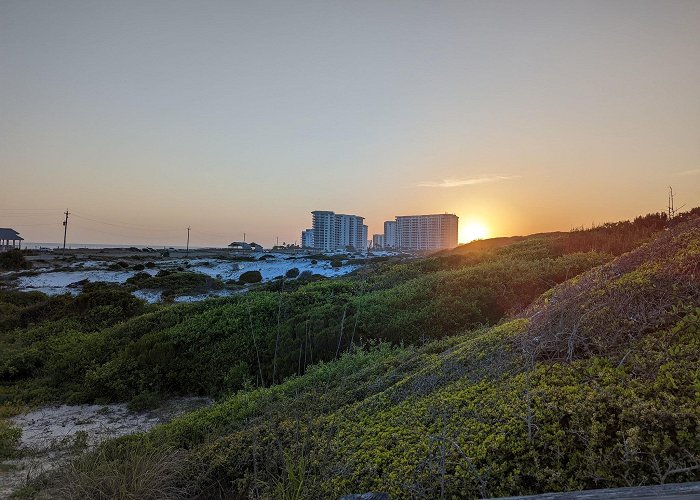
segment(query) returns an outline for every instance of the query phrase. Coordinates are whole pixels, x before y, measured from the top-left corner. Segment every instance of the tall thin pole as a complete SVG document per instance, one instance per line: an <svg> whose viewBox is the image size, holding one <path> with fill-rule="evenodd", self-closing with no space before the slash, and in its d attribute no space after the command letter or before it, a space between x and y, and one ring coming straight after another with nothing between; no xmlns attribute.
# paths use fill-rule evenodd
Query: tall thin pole
<svg viewBox="0 0 700 500"><path fill-rule="evenodd" d="M67 235L68 217L70 214L68 210L69 209L67 209L64 214L65 214L65 220L63 221L64 231L63 248L62 252L62 256L66 255L65 254L66 242Z"/></svg>
<svg viewBox="0 0 700 500"><path fill-rule="evenodd" d="M675 206L674 195L673 190L671 186L669 186L669 205L668 210L669 216L669 220L673 219L679 214L680 210L684 208L686 205L682 205L677 208Z"/></svg>
<svg viewBox="0 0 700 500"><path fill-rule="evenodd" d="M189 250L190 232L190 226L188 226L187 231L187 239L186 252L186 256L188 256Z"/></svg>
<svg viewBox="0 0 700 500"><path fill-rule="evenodd" d="M668 209L669 221L671 218L672 220L675 215L674 202L673 196L673 191L671 186L669 186L669 196Z"/></svg>

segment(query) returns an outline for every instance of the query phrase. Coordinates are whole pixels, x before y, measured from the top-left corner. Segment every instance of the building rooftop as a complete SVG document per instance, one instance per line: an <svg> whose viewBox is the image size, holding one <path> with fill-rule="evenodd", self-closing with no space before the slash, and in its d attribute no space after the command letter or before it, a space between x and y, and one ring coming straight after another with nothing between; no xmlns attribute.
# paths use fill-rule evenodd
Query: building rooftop
<svg viewBox="0 0 700 500"><path fill-rule="evenodd" d="M25 240L21 237L20 237L18 232L10 228L0 228L0 239L3 240Z"/></svg>

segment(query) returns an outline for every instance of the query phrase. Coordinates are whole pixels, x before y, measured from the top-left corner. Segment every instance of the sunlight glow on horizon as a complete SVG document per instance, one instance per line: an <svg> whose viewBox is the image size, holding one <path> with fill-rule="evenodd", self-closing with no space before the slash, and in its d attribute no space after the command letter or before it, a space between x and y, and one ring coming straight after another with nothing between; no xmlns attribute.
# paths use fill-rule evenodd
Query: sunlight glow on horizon
<svg viewBox="0 0 700 500"><path fill-rule="evenodd" d="M470 242L476 240L485 239L489 237L490 232L488 226L480 220L471 220L459 228L459 243L461 244Z"/></svg>

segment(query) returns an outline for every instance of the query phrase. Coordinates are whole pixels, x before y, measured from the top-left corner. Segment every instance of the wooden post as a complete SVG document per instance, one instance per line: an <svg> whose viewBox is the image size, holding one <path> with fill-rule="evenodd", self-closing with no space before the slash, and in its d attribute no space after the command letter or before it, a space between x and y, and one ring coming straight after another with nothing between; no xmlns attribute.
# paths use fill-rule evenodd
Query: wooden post
<svg viewBox="0 0 700 500"><path fill-rule="evenodd" d="M65 256L66 239L67 233L68 217L70 214L67 209L65 212L65 219L63 223L64 229L64 235L63 244L62 257Z"/></svg>

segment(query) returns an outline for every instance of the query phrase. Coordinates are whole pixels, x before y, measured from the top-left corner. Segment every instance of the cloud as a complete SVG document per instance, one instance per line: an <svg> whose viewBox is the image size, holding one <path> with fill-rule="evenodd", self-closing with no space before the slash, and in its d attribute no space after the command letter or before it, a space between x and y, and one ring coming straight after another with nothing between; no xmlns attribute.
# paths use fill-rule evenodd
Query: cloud
<svg viewBox="0 0 700 500"><path fill-rule="evenodd" d="M700 175L700 169L691 169L693 170L688 170L680 172L677 173L677 175L683 176Z"/></svg>
<svg viewBox="0 0 700 500"><path fill-rule="evenodd" d="M503 175L490 175L488 176L482 176L464 179L444 179L440 181L429 181L416 184L416 187L443 188L450 188L496 182L518 178L521 176L515 176L511 175L507 176Z"/></svg>

